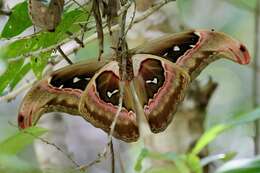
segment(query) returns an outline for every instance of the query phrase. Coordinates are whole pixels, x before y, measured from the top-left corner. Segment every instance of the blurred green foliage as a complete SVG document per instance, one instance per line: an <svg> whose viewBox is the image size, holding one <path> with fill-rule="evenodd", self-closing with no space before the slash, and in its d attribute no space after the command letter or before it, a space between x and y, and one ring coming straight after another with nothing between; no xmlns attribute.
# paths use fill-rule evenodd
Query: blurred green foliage
<svg viewBox="0 0 260 173"><path fill-rule="evenodd" d="M189 153L181 155L177 155L176 153L160 153L154 152L144 148L141 152L138 158L135 166L135 170L139 172L142 170L142 162L147 158L155 160L166 160L172 163L171 167L175 166L174 173L203 173L203 166L206 166L205 162L205 158L200 161L199 154L204 148L221 134L232 128L249 123L253 122L256 120L260 119L260 108L259 108L247 113L246 113L238 118L228 122L221 124L216 125L204 133L197 142L194 147ZM212 158L207 158L207 164L210 164L210 161L215 162L213 161L220 160L228 163L218 169L217 173L259 173L260 171L259 158L252 159L248 161L241 161L241 164L237 164L233 165L233 163L240 163L240 161L235 161L227 162L235 156L235 153L227 153L222 155L214 156L208 156ZM152 170L154 168L150 168L144 171L145 172Z"/></svg>
<svg viewBox="0 0 260 173"><path fill-rule="evenodd" d="M36 173L40 172L39 168L37 168L33 166L29 163L20 159L17 155L20 152L27 146L32 144L35 138L36 138L47 132L47 130L42 128L36 127L32 127L25 130L20 131L1 142L0 143L0 172L3 173L24 173L28 172L32 173Z"/></svg>

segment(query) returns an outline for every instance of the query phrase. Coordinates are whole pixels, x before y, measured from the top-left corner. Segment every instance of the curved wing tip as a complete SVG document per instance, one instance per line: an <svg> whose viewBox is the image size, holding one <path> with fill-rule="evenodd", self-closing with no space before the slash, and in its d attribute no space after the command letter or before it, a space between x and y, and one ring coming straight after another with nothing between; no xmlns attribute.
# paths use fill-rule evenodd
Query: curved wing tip
<svg viewBox="0 0 260 173"><path fill-rule="evenodd" d="M20 113L19 113L17 118L18 126L20 129L25 129L26 128L25 124L25 120L24 116Z"/></svg>
<svg viewBox="0 0 260 173"><path fill-rule="evenodd" d="M246 47L242 44L241 44L239 48L240 52L241 50L242 55L243 55L241 59L242 59L241 63L239 64L249 64L250 62L250 58L251 60L250 55Z"/></svg>

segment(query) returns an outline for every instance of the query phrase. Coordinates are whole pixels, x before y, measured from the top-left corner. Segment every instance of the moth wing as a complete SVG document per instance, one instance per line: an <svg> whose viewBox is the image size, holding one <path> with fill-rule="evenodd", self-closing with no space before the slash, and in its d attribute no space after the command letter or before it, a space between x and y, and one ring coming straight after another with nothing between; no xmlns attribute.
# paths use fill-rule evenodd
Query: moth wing
<svg viewBox="0 0 260 173"><path fill-rule="evenodd" d="M224 33L206 30L195 30L191 31L167 35L154 40L152 40L142 46L136 48L131 51L137 53L142 53L151 54L162 57L178 65L186 70L191 77L192 80L196 78L205 67L212 62L220 58L224 58L229 59L237 63L242 64L248 64L250 60L250 56L248 51L245 46L238 41L225 34Z"/></svg>
<svg viewBox="0 0 260 173"><path fill-rule="evenodd" d="M99 70L93 77L89 83L82 96L80 100L79 109L84 118L96 127L102 129L109 134L110 130L110 127L119 109L120 90L119 69L118 62L113 61L108 64ZM139 137L139 133L138 126L136 122L136 115L134 111L131 93L129 83L125 82L123 102L122 108L119 113L118 116L113 134L113 136L119 139L123 140L127 142L131 142L136 141Z"/></svg>
<svg viewBox="0 0 260 173"><path fill-rule="evenodd" d="M75 115L80 115L78 108L79 100L81 96L83 91L91 78L99 68L103 66L107 62L92 61L94 62L80 63L64 67L54 72L48 76L36 83L29 91L25 96L20 106L19 111L18 120L18 124L20 128L26 128L36 124L39 119L44 113L51 112L63 112Z"/></svg>
<svg viewBox="0 0 260 173"><path fill-rule="evenodd" d="M180 67L169 61L164 59L157 56L146 54L138 54L132 57L133 61L135 80L135 85L137 89L137 93L143 106L145 116L148 121L150 127L152 132L157 133L165 130L169 123L171 122L179 104L184 99L185 93L190 81L189 75Z"/></svg>

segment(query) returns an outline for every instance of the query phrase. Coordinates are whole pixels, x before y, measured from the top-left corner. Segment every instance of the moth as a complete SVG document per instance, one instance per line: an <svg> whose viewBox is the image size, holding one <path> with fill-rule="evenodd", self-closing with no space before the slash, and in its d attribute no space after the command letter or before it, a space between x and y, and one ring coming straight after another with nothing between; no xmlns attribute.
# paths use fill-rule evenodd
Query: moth
<svg viewBox="0 0 260 173"><path fill-rule="evenodd" d="M117 119L113 136L126 142L132 142L137 141L140 135L137 119L141 116L145 116L152 132L157 133L164 131L171 122L179 104L181 103L185 96L185 92L191 83L209 63L220 58L227 58L239 64L248 64L250 60L249 53L244 45L223 33L205 30L195 30L174 34L169 34L132 49L127 52L127 66L126 70L127 78L124 86L123 105L121 110ZM23 99L19 110L18 121L19 127L23 129L35 125L41 116L47 112L64 112L82 117L96 127L108 132L118 109L120 94L120 82L119 69L120 63L116 61L116 57L112 55L110 57L101 61L96 60L74 64L60 69L36 83Z"/></svg>
<svg viewBox="0 0 260 173"><path fill-rule="evenodd" d="M63 10L64 2L64 0L29 0L28 8L29 10L29 15L31 18L33 25L34 25L41 28L41 29L46 30L51 32L55 31L55 29L59 23L60 23Z"/></svg>

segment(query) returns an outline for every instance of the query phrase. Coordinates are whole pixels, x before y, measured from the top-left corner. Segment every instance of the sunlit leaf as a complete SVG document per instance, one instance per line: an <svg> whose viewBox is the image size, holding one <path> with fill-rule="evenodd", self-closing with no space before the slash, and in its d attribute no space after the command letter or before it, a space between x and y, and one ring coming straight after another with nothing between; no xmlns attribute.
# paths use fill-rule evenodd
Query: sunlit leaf
<svg viewBox="0 0 260 173"><path fill-rule="evenodd" d="M195 155L199 154L202 149L212 141L221 133L228 129L229 127L230 129L230 125L222 124L218 124L220 125L217 125L211 128L204 133L200 138L193 149L191 153Z"/></svg>
<svg viewBox="0 0 260 173"><path fill-rule="evenodd" d="M21 68L21 69L17 71L17 74L13 77L12 82L11 80L9 87L10 85L10 89L13 89L23 78L30 70L31 69L31 65L28 63L26 64L24 64Z"/></svg>
<svg viewBox="0 0 260 173"><path fill-rule="evenodd" d="M47 130L42 128L36 127L33 127L20 131L6 139L0 143L0 155L14 155L24 149L27 145L32 144L33 140L37 137L38 137L47 132Z"/></svg>
<svg viewBox="0 0 260 173"><path fill-rule="evenodd" d="M12 8L12 12L9 18L7 23L5 25L3 30L1 34L1 37L6 38L10 38L18 35L24 31L27 28L32 25L32 23L29 17L28 12L28 5L27 1L20 3L15 6Z"/></svg>
<svg viewBox="0 0 260 173"><path fill-rule="evenodd" d="M41 54L37 57L32 57L31 60L31 67L34 73L37 78L37 79L41 79L42 77L42 73L46 65L47 65L48 59L49 58L51 54L49 53L43 53Z"/></svg>
<svg viewBox="0 0 260 173"><path fill-rule="evenodd" d="M1 47L0 59L6 60L12 58L18 57L23 55L27 55L29 53L47 48L51 46L59 44L59 43L65 39L71 38L70 37L67 33L67 31L74 33L80 30L81 28L79 24L78 23L82 22L86 22L86 12L81 10L74 10L65 14L62 21L56 29L55 32L41 32L33 36L15 41L11 43Z"/></svg>
<svg viewBox="0 0 260 173"><path fill-rule="evenodd" d="M198 173L203 173L202 167L200 162L200 158L198 156L191 154L187 154L189 155L185 155L185 159L187 164L191 171L191 172Z"/></svg>
<svg viewBox="0 0 260 173"><path fill-rule="evenodd" d="M0 76L0 96L4 90L13 80L18 74L18 73L21 69L24 63L24 61L22 58L21 60L15 61L10 62L7 67L7 68L4 73Z"/></svg>
<svg viewBox="0 0 260 173"><path fill-rule="evenodd" d="M219 135L225 131L236 126L246 124L254 121L258 119L260 119L260 108L258 108L250 112L246 113L236 118L221 124L215 126L206 131L200 138L197 142L191 153L196 155L205 147L211 142Z"/></svg>
<svg viewBox="0 0 260 173"><path fill-rule="evenodd" d="M144 159L148 156L149 152L145 147L144 150L143 148L137 159L135 166L135 171L136 171L140 172L142 169L142 163Z"/></svg>

